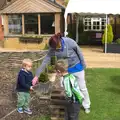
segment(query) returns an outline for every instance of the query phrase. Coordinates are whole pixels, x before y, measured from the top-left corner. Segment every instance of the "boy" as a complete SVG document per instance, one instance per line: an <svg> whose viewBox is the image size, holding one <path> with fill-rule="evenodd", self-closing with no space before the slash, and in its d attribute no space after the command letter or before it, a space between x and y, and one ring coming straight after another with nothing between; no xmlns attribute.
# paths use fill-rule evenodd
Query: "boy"
<svg viewBox="0 0 120 120"><path fill-rule="evenodd" d="M16 89L17 91L17 95L18 99L17 104L17 110L19 113L23 113L24 112L28 114L32 114L32 112L29 107L30 99L31 98L30 95L30 90L33 90L32 83L33 76L31 71L32 67L32 61L29 59L24 59L22 63L22 68L19 73L18 76Z"/></svg>
<svg viewBox="0 0 120 120"><path fill-rule="evenodd" d="M55 68L56 70L60 76L63 76L63 80L62 83L64 87L67 100L68 100L68 103L66 105L65 116L65 120L77 120L79 119L78 115L79 117L80 108L80 104L82 104L82 101L84 97L83 96L79 89L79 87L76 79L73 75L68 73L67 71L68 65L67 67L67 63L65 63L65 60L60 60L56 63Z"/></svg>

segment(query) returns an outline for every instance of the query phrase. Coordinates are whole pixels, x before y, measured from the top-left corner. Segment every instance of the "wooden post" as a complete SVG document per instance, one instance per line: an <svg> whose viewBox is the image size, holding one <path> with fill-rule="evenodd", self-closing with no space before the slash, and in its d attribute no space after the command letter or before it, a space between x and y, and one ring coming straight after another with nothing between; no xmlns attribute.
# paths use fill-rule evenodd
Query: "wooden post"
<svg viewBox="0 0 120 120"><path fill-rule="evenodd" d="M22 14L22 33L24 36L25 32L25 25L24 20L25 22L24 18L24 14Z"/></svg>
<svg viewBox="0 0 120 120"><path fill-rule="evenodd" d="M38 14L38 33L40 36L41 32L41 23L40 18L40 14Z"/></svg>
<svg viewBox="0 0 120 120"><path fill-rule="evenodd" d="M8 24L8 15L3 15L2 18L3 16L3 20L4 30L4 34L5 36L8 35L9 31Z"/></svg>
<svg viewBox="0 0 120 120"><path fill-rule="evenodd" d="M56 13L55 16L55 33L61 32L60 29L60 13Z"/></svg>

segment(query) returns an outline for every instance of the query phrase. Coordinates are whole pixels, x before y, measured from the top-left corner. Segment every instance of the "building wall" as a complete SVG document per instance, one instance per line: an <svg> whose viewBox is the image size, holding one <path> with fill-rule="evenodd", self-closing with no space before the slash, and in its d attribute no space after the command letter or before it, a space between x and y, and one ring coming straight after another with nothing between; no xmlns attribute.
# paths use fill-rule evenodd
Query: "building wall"
<svg viewBox="0 0 120 120"><path fill-rule="evenodd" d="M11 49L22 50L20 49L24 50L29 49L33 49L40 50L45 49L45 47L48 43L49 36L48 38L44 38L43 42L39 44L35 43L30 43L24 44L26 43L22 43L18 40L20 39L16 37L17 38L5 38L4 43L4 48L9 49Z"/></svg>

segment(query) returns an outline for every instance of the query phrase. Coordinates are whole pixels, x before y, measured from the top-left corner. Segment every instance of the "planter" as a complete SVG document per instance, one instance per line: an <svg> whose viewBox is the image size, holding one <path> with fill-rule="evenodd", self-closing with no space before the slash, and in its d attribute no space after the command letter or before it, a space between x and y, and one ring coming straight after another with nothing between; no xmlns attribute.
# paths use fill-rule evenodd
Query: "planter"
<svg viewBox="0 0 120 120"><path fill-rule="evenodd" d="M117 44L113 43L111 44L107 44L107 53L120 53L120 44ZM104 47L104 53L105 51L105 45Z"/></svg>
<svg viewBox="0 0 120 120"><path fill-rule="evenodd" d="M51 95L52 85L50 81L44 83L42 82L41 82L35 86L34 87L34 92L39 98L44 99L50 99Z"/></svg>
<svg viewBox="0 0 120 120"><path fill-rule="evenodd" d="M39 38L27 37L20 37L19 40L20 42L25 43L38 43L38 44L42 43L43 39L44 38Z"/></svg>
<svg viewBox="0 0 120 120"><path fill-rule="evenodd" d="M56 73L48 73L48 77L49 81L54 82L56 79Z"/></svg>

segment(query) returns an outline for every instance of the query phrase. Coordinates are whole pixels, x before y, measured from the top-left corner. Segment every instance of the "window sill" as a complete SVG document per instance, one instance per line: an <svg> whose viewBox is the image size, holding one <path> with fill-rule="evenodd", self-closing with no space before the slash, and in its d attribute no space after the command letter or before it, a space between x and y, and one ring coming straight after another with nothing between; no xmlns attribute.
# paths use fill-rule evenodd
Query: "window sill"
<svg viewBox="0 0 120 120"><path fill-rule="evenodd" d="M22 35L14 35L16 34L8 35L10 34L6 35L3 37L8 38L16 38L17 37L18 38L24 36ZM46 37L50 37L54 35L55 34L42 34L37 36ZM37 35L35 34L27 34L28 35L32 36L33 35ZM26 35L26 34L25 34L25 35Z"/></svg>

